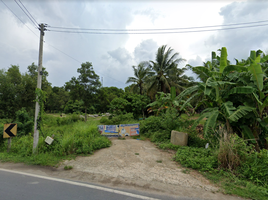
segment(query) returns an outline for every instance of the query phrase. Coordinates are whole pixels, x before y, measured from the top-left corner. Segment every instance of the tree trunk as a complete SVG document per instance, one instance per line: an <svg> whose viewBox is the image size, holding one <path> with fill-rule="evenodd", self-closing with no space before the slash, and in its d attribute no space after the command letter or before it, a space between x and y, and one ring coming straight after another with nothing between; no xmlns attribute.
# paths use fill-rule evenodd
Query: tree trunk
<svg viewBox="0 0 268 200"><path fill-rule="evenodd" d="M85 107L85 123L87 120L87 107Z"/></svg>
<svg viewBox="0 0 268 200"><path fill-rule="evenodd" d="M166 88L164 82L161 82L161 88L162 92L166 93Z"/></svg>

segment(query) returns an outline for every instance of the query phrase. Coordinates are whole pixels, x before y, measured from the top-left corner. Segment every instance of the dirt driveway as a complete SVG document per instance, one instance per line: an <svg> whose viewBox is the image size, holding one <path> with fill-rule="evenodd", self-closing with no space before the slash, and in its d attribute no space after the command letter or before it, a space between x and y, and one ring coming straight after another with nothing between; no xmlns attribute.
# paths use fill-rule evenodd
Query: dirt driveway
<svg viewBox="0 0 268 200"><path fill-rule="evenodd" d="M0 163L0 167L18 170L37 174L81 181L100 184L112 187L128 189L142 190L142 191L158 193L175 196L186 197L190 197L204 199L215 199L222 200L226 199L233 200L243 198L225 195L219 192L219 188L216 187L196 172L184 173L185 169L171 159L174 153L160 150L153 144L149 141L144 141L128 138L125 140L120 140L115 137L112 141L112 146L109 148L99 150L89 157L78 157L74 160L66 160L57 168L42 168L34 166L27 166L19 164ZM67 171L63 169L66 165L74 167L73 169Z"/></svg>

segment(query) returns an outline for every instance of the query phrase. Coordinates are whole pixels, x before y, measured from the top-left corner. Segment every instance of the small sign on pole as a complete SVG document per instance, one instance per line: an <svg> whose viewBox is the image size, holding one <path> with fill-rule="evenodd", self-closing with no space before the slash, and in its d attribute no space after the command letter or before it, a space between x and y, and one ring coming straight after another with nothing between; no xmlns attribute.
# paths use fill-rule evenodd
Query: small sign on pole
<svg viewBox="0 0 268 200"><path fill-rule="evenodd" d="M17 132L17 124L13 123L9 124L4 124L4 127L3 138L8 138L16 136Z"/></svg>
<svg viewBox="0 0 268 200"><path fill-rule="evenodd" d="M3 138L8 138L8 146L7 151L8 153L11 147L11 138L15 136L16 136L17 132L17 124L12 123L10 124L4 124Z"/></svg>

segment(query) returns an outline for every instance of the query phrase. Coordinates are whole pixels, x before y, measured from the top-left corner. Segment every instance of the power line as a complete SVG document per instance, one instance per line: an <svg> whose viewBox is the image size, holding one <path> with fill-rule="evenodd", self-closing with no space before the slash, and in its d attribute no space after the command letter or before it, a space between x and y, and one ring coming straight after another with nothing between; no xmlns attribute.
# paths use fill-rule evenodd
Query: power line
<svg viewBox="0 0 268 200"><path fill-rule="evenodd" d="M27 13L22 7L16 0L14 0L16 3L21 9L25 14L32 22L37 29L38 27L35 23L34 21ZM37 24L38 24L38 23L37 22Z"/></svg>
<svg viewBox="0 0 268 200"><path fill-rule="evenodd" d="M20 0L18 1L20 2L27 12L31 17L38 26L39 24L38 23L28 10Z"/></svg>
<svg viewBox="0 0 268 200"><path fill-rule="evenodd" d="M2 2L14 16L18 18L16 19L19 19L23 25L25 25L35 36L40 37L30 29L18 16L5 4L3 0L1 0Z"/></svg>
<svg viewBox="0 0 268 200"><path fill-rule="evenodd" d="M181 31L175 31L169 32L171 31L165 32L100 32L94 31L96 32L88 31L73 31L55 30L49 30L48 28L48 31L54 32L71 33L77 33L94 34L115 34L119 35L130 34L168 34L185 33L202 32L214 31L227 30L237 29L248 28L258 27L263 26L267 26L268 24L258 24L260 25L244 26L238 27L234 27L219 29L213 29L199 30Z"/></svg>
<svg viewBox="0 0 268 200"><path fill-rule="evenodd" d="M21 23L27 27L35 36L40 37L32 31L17 15L5 4L3 0L1 0L3 4L7 7L10 12L19 19ZM60 52L66 56L72 59L81 64L82 62L78 60L64 52L52 45L44 41L45 43L46 44L47 44ZM113 78L108 76L104 76L106 77L114 80L120 83L124 84L126 84ZM97 72L96 69L95 71ZM100 72L99 74L101 75Z"/></svg>
<svg viewBox="0 0 268 200"><path fill-rule="evenodd" d="M262 21L248 22L231 24L219 25L204 26L196 27L186 27L174 28L156 29L102 29L84 28L77 28L65 27L47 26L52 29L51 32L54 29L62 29L68 31L66 30L87 31L98 31L115 32L128 32L135 31L133 32L142 31L164 31L181 30L198 29L211 28L220 27L237 26L245 25L250 24L267 23L268 21L268 20L264 20Z"/></svg>

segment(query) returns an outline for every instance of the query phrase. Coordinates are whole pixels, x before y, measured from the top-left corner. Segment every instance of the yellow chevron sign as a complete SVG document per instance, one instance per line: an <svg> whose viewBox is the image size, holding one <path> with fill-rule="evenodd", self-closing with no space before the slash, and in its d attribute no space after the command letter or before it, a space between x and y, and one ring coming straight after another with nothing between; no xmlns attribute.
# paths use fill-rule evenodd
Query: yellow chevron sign
<svg viewBox="0 0 268 200"><path fill-rule="evenodd" d="M3 138L8 138L16 136L17 132L17 124L4 124L4 127Z"/></svg>

